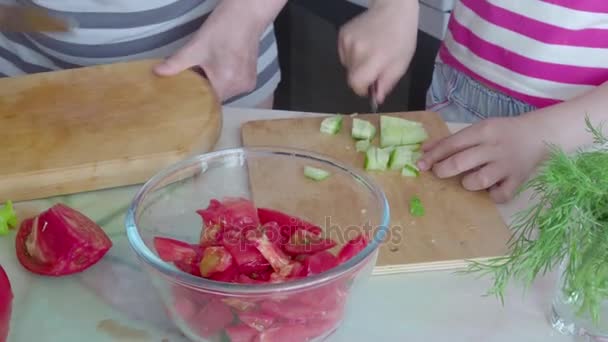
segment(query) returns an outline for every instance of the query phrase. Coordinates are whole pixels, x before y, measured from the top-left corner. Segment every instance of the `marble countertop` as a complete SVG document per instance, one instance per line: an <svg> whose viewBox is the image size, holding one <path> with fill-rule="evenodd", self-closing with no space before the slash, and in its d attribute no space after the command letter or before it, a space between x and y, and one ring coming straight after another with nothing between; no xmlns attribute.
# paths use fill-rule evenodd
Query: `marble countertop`
<svg viewBox="0 0 608 342"><path fill-rule="evenodd" d="M60 201L81 210L105 228L115 244L106 257L93 268L72 277L54 278L39 277L25 271L17 262L14 250L14 235L0 238L0 262L11 278L15 297L9 342L75 342L87 340L93 342L126 341L186 341L164 315L158 298L131 251L125 236L123 223L125 211L138 186L132 186L20 203L20 210L40 210ZM346 322L333 337L331 341L393 341L512 342L573 341L570 337L559 336L549 325L546 317L553 294L553 274L539 279L525 292L516 283L509 287L503 307L496 298L483 296L490 285L490 279L455 274L451 271L434 271L372 277L366 285L368 295L357 299L360 310L348 313ZM223 130L216 149L240 146L239 127L245 120L292 117L311 114L277 111L225 108ZM506 219L516 210L527 204L522 198L499 208ZM463 125L449 125L452 130L459 130Z"/></svg>

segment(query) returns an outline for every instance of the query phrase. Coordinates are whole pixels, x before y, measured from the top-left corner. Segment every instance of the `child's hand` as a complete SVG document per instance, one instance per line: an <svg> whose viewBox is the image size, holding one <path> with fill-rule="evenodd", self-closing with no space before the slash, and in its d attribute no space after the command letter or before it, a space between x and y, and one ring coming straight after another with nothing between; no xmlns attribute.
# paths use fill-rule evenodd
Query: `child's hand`
<svg viewBox="0 0 608 342"><path fill-rule="evenodd" d="M338 50L341 62L346 67L348 75L348 81L354 92L360 96L367 96L370 85L377 81L377 102L381 103L406 71L415 51L418 26L418 0L380 0L371 2L369 9L343 26L339 33Z"/></svg>
<svg viewBox="0 0 608 342"><path fill-rule="evenodd" d="M525 115L512 118L490 118L474 124L454 134L437 141L429 142L421 147L425 153L418 164L421 170L431 169L438 178L446 178L466 173L462 180L463 187L471 191L483 190L488 189L493 200L497 202L505 202L511 200L520 186L527 180L538 164L546 155L547 151L546 146L541 136L544 128L538 127Z"/></svg>
<svg viewBox="0 0 608 342"><path fill-rule="evenodd" d="M221 101L252 90L255 88L257 76L257 65L259 42L268 20L260 18L254 14L256 10L249 9L244 2L236 1L221 1L216 8L188 43L162 63L156 66L155 70L157 74L164 76L174 75L182 71L195 66L201 66ZM259 8L258 4L251 4Z"/></svg>

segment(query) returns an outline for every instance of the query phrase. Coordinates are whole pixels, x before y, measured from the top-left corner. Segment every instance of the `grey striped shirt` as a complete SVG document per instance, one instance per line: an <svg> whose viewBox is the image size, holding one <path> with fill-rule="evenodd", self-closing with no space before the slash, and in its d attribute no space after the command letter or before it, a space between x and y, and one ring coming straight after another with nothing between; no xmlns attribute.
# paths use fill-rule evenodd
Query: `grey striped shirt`
<svg viewBox="0 0 608 342"><path fill-rule="evenodd" d="M34 34L14 33L0 33L0 76L4 77L122 61L149 58L166 58L187 42L220 0L0 0L0 3L18 3L41 7L49 10L54 14L72 17L78 22L78 28L68 33L38 33ZM257 85L255 90L228 100L226 104L238 106L254 106L272 94L280 80L276 41L272 24L264 33L260 41Z"/></svg>

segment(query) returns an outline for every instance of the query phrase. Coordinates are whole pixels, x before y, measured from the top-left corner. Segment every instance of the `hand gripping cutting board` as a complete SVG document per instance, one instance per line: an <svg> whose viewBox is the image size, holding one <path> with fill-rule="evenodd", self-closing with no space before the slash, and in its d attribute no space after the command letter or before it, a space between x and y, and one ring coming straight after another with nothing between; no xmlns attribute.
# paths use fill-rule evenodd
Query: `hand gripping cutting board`
<svg viewBox="0 0 608 342"><path fill-rule="evenodd" d="M459 178L443 180L426 171L417 178L402 177L398 172L370 172L370 176L382 187L388 199L391 211L390 236L381 247L374 273L383 274L429 270L456 269L465 266L467 260L479 260L506 254L510 233L497 208L485 192L469 192L462 188ZM352 118L345 115L342 130L335 136L323 135L318 131L322 118L317 117L290 119L251 121L242 125L242 138L244 146L274 146L303 149L330 156L363 172L364 154L356 152L351 136ZM273 187L286 188L281 177L270 180L265 175L264 167L273 168L271 164L263 166L258 165L250 170L251 190L254 196L264 199L265 204L272 203ZM432 139L448 135L449 131L446 124L436 113L426 112L386 113L423 123ZM419 196L425 207L425 217L414 217L409 214L409 200L413 194ZM368 114L359 116L379 127L379 115ZM306 193L307 189L290 188L285 191ZM307 208L312 212L327 212L327 208ZM346 199L342 202L336 202L334 206L348 206L350 202ZM315 200L305 202L309 206L314 206ZM294 182L304 187L304 182ZM281 203L277 200L276 206L281 207Z"/></svg>
<svg viewBox="0 0 608 342"><path fill-rule="evenodd" d="M172 77L158 77L151 71L157 60L143 60L36 74L13 78L0 79L0 201L10 200L17 201L140 183L145 181L160 169L193 153L205 152L211 149L219 137L221 126L221 107L209 83L193 71L186 71Z"/></svg>

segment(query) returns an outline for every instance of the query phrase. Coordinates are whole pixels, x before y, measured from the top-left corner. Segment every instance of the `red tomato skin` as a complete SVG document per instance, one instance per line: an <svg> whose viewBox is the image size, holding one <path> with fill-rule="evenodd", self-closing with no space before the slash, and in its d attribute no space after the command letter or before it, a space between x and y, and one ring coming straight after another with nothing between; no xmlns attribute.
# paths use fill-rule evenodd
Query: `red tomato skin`
<svg viewBox="0 0 608 342"><path fill-rule="evenodd" d="M215 225L219 225L224 229L230 228L240 230L250 228L257 228L259 225L259 221L256 210L252 202L248 199L237 197L226 197L221 202L216 199L211 200L207 208L198 210L196 211L202 218L205 226L209 227Z"/></svg>
<svg viewBox="0 0 608 342"><path fill-rule="evenodd" d="M330 270L338 265L338 259L334 255L327 251L323 251L310 255L306 255L302 262L303 268L303 276L308 276L321 273Z"/></svg>
<svg viewBox="0 0 608 342"><path fill-rule="evenodd" d="M319 227L311 223L296 217L283 213L279 211L267 208L258 208L257 211L260 223L265 224L271 222L276 222L279 226L283 234L290 236L298 229L303 229L309 231L314 234L319 235L324 231Z"/></svg>
<svg viewBox="0 0 608 342"><path fill-rule="evenodd" d="M185 262L189 262L197 257L197 251L188 243L170 238L162 237L155 237L153 241L156 250L159 256L163 261L170 262L174 262L178 261Z"/></svg>
<svg viewBox="0 0 608 342"><path fill-rule="evenodd" d="M338 253L338 262L341 264L347 261L356 255L367 246L368 242L367 238L362 234L360 234L346 243Z"/></svg>
<svg viewBox="0 0 608 342"><path fill-rule="evenodd" d="M81 272L97 263L112 247L112 243L105 233L96 223L77 211L62 204L57 204L37 216L24 220L21 225L16 238L16 251L17 257L22 266L31 272L36 274L56 277L69 275ZM33 254L27 249L28 237L33 248Z"/></svg>
<svg viewBox="0 0 608 342"><path fill-rule="evenodd" d="M12 303L14 298L9 278L2 266L0 264L0 342L6 342L8 338L12 311Z"/></svg>

